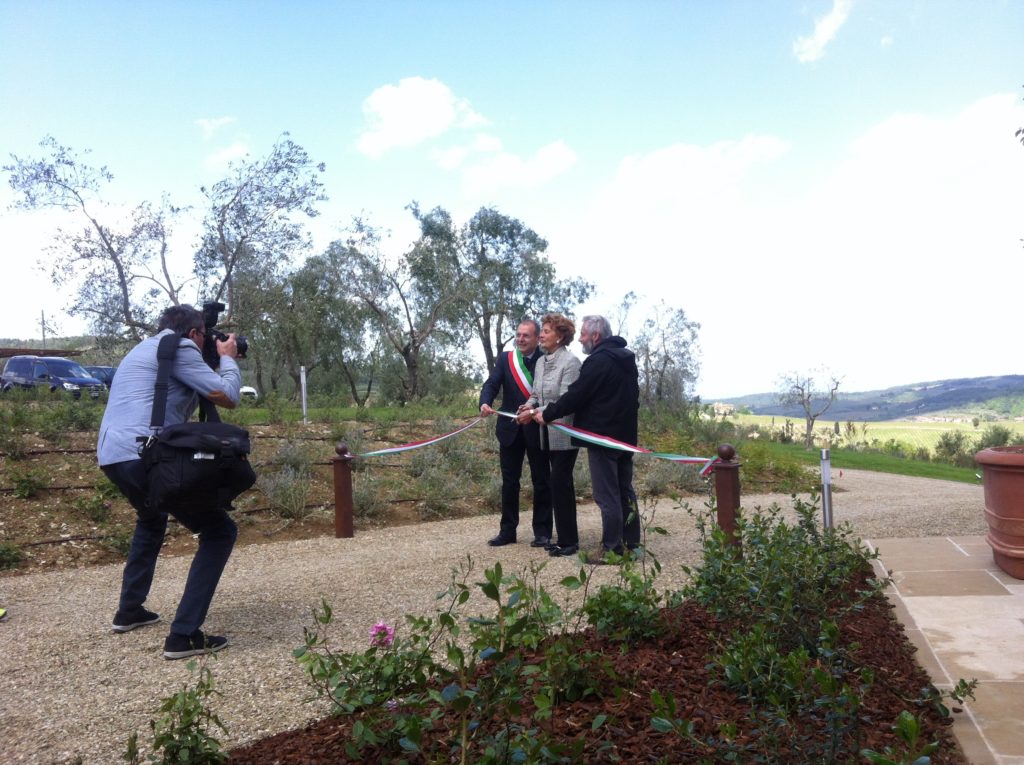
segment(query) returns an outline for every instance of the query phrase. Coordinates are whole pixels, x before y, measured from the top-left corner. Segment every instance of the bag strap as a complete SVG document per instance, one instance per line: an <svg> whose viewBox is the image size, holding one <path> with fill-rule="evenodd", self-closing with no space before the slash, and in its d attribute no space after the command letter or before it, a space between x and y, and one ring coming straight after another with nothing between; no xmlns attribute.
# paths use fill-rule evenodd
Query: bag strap
<svg viewBox="0 0 1024 765"><path fill-rule="evenodd" d="M181 336L175 332L161 338L157 351L158 370L154 387L154 395L150 426L154 431L162 428L165 417L170 374Z"/></svg>
<svg viewBox="0 0 1024 765"><path fill-rule="evenodd" d="M150 426L153 431L157 431L163 427L166 411L166 402L169 389L169 380L173 362L178 350L181 335L173 333L165 336L160 340L157 351L158 370L154 387L154 395ZM221 422L220 418L215 405L203 396L199 396L199 420L205 422Z"/></svg>

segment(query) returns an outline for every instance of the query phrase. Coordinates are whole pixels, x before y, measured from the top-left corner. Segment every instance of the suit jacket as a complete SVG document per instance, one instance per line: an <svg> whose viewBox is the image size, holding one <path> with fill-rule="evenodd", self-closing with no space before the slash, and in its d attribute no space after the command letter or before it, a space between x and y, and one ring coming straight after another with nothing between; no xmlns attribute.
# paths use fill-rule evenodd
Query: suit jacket
<svg viewBox="0 0 1024 765"><path fill-rule="evenodd" d="M500 411L515 413L521 405L526 402L527 396L523 395L512 374L508 359L508 350L499 355L493 371L485 382L480 393L479 405L486 404L492 406L500 391L501 399ZM520 427L513 419L497 416L496 435L500 445L506 447L513 446L520 436L525 436L527 447L540 449L539 427L535 422ZM528 357L524 357L527 369L533 374L538 359L542 354L539 347Z"/></svg>
<svg viewBox="0 0 1024 765"><path fill-rule="evenodd" d="M554 352L544 355L537 363L534 379L534 391L527 403L530 407L545 407L555 401L568 390L569 386L579 377L581 365L579 359L564 347L559 347ZM570 441L570 435L544 425L541 432L541 443L554 452L576 448ZM566 425L573 425L573 416L569 415L556 421Z"/></svg>

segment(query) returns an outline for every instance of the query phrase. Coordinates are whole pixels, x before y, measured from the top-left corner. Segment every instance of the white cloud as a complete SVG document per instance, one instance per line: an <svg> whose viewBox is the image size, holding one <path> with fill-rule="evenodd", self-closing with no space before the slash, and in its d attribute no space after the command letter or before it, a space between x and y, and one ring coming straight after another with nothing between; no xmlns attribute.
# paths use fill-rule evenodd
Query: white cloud
<svg viewBox="0 0 1024 765"><path fill-rule="evenodd" d="M494 154L502 151L502 144L500 139L485 133L479 133L471 144L435 150L432 155L438 166L445 170L456 170L463 166L470 157L481 154Z"/></svg>
<svg viewBox="0 0 1024 765"><path fill-rule="evenodd" d="M853 4L853 0L834 0L833 6L830 12L824 16L816 20L814 31L810 36L800 37L793 44L793 53L802 64L818 60L824 56L826 48L846 22Z"/></svg>
<svg viewBox="0 0 1024 765"><path fill-rule="evenodd" d="M596 193L578 220L534 222L549 240L560 273L582 275L598 284L601 292L579 312L611 312L628 290L684 308L690 318L701 323L702 376L697 391L713 397L773 390L780 373L826 365L845 377L844 389L853 391L956 376L1015 373L1019 359L1003 345L1011 331L1024 265L1021 255L1024 152L1013 133L1024 121L1024 106L1013 93L981 99L951 117L916 114L893 115L860 134L830 166L802 167L803 153L780 138L757 136L705 146L679 144L623 159L615 177ZM786 185L760 183L764 177L786 179Z"/></svg>
<svg viewBox="0 0 1024 765"><path fill-rule="evenodd" d="M243 141L235 141L230 145L207 156L205 163L208 169L216 171L220 171L226 169L231 163L244 158L249 155L250 149L247 143Z"/></svg>
<svg viewBox="0 0 1024 765"><path fill-rule="evenodd" d="M221 117L217 118L201 118L194 121L194 123L201 128L204 139L209 139L222 128L237 121L235 117Z"/></svg>
<svg viewBox="0 0 1024 765"><path fill-rule="evenodd" d="M438 80L411 77L400 80L397 85L388 84L377 89L363 102L363 112L369 125L356 142L358 150L372 158L378 158L391 149L414 146L441 135L454 128L469 128L486 125L487 120L473 110L466 99L458 98L448 86Z"/></svg>
<svg viewBox="0 0 1024 765"><path fill-rule="evenodd" d="M491 144L489 155L465 168L463 178L466 189L471 192L488 192L507 187L530 189L540 186L566 171L576 163L577 155L563 140L557 140L542 147L531 156L525 159L501 150L500 144Z"/></svg>
<svg viewBox="0 0 1024 765"><path fill-rule="evenodd" d="M880 46L884 48L891 47L895 41L894 36L890 34L885 34L880 40Z"/></svg>

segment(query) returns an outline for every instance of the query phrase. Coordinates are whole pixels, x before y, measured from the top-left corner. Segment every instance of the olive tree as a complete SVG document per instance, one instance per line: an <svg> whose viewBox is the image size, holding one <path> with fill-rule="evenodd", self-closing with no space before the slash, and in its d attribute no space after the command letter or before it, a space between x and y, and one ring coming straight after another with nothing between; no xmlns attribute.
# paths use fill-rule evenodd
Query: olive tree
<svg viewBox="0 0 1024 765"><path fill-rule="evenodd" d="M430 390L426 373L434 346L462 344L467 333L456 312L462 286L462 278L456 266L452 242L443 218L447 214L439 209L422 216L414 209L421 224L421 234L408 251L397 257L389 257L382 251L380 232L360 220L355 220L350 237L344 242L333 243L329 254L338 267L342 282L372 315L376 327L387 346L401 359L400 402L405 403L425 396Z"/></svg>
<svg viewBox="0 0 1024 765"><path fill-rule="evenodd" d="M802 409L805 419L805 429L804 442L806 449L814 446L813 433L815 421L828 410L836 399L842 378L823 368L809 372L792 372L780 377L778 396L779 402L784 405L796 405Z"/></svg>
<svg viewBox="0 0 1024 765"><path fill-rule="evenodd" d="M697 335L701 325L688 319L683 309L670 307L663 301L652 308L633 344L638 366L641 399L645 404L679 406L685 405L699 374L699 348ZM636 298L630 292L624 300L624 306Z"/></svg>
<svg viewBox="0 0 1024 765"><path fill-rule="evenodd" d="M180 291L188 279L175 278L170 267L168 241L178 209L165 198L157 206L144 201L125 214L101 199L101 189L114 178L106 166L92 167L80 154L48 135L41 141L42 157L21 157L11 154L12 163L2 166L16 195L15 207L28 210L57 209L74 212L84 225L74 230L59 229L51 247L50 275L58 288L74 283L75 291L68 313L87 318L90 328L98 334L136 342L152 330L155 316L167 302L178 304Z"/></svg>
<svg viewBox="0 0 1024 765"><path fill-rule="evenodd" d="M325 171L324 163L314 163L305 150L284 133L265 157L253 160L246 159L231 165L228 176L209 187L200 188L208 201L203 242L194 259L195 272L206 287L205 298L227 303L229 312L225 322L241 325L256 320L260 311L261 289L268 284L278 283L293 261L310 246L310 238L301 220L318 216L316 204L326 199L319 175Z"/></svg>
<svg viewBox="0 0 1024 765"><path fill-rule="evenodd" d="M523 317L537 317L545 311L568 312L592 293L594 286L580 278L559 279L554 266L545 254L548 243L519 220L503 214L492 208L483 207L460 230L455 230L447 213L418 216L424 226L434 225L443 230L455 253L463 291L461 309L480 340L488 372L493 370L498 355L514 336L517 325Z"/></svg>

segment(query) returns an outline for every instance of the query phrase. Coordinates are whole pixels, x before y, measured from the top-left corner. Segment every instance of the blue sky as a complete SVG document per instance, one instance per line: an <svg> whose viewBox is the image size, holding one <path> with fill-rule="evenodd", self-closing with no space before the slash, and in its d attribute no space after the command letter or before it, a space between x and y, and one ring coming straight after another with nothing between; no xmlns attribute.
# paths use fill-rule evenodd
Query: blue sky
<svg viewBox="0 0 1024 765"><path fill-rule="evenodd" d="M628 290L680 307L701 324L702 374L696 390L706 399L771 390L786 372L829 366L851 391L933 379L1021 372L1015 341L1024 231L1024 150L1013 134L1024 122L1020 42L1024 37L1024 3L833 0L722 2L290 2L0 2L0 155L32 155L45 134L90 155L116 174L103 199L116 208L167 195L177 204L201 204L198 188L222 177L230 159L263 156L284 130L326 166L327 201L313 229L318 245L327 244L358 214L393 232L390 246L401 251L416 234L405 205L444 206L461 222L485 204L521 219L549 241L549 253L563 275L584 275L599 291L580 312L612 313ZM0 192L0 240L7 279L0 311L0 336L37 337L40 309L70 334L80 326L60 313L68 302L35 267L61 216L8 210L12 195L5 183ZM184 225L175 243L186 272L196 228Z"/></svg>

